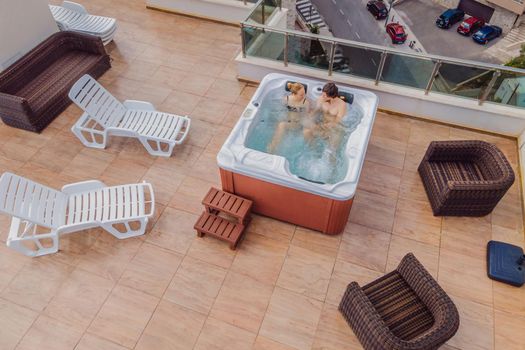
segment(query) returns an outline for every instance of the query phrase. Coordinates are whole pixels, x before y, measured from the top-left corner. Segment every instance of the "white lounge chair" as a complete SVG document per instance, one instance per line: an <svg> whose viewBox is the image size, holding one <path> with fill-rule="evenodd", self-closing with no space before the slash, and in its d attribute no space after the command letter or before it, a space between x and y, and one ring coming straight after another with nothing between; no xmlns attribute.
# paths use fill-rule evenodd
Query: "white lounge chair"
<svg viewBox="0 0 525 350"><path fill-rule="evenodd" d="M7 241L7 246L28 256L40 256L57 252L59 247L59 235L95 227L101 227L105 230L119 239L123 239L144 234L149 217L153 215L155 208L154 194L151 184L147 183L133 184L109 187L99 181L95 180L76 183L64 186L61 191L50 188L11 173L4 173L0 178L0 211L13 217Z"/></svg>
<svg viewBox="0 0 525 350"><path fill-rule="evenodd" d="M191 122L187 116L180 116L156 111L154 106L150 103L141 101L128 100L122 103L113 96L93 78L88 75L84 75L74 84L69 93L69 98L85 112L72 128L73 132L85 146L96 148L106 148L108 135L137 137L151 155L169 157L172 153L174 146L183 143L189 131Z"/></svg>
<svg viewBox="0 0 525 350"><path fill-rule="evenodd" d="M107 17L93 15L89 14L83 6L74 2L64 1L61 6L49 5L50 9L59 28L62 31L68 30L92 35L100 37L104 44L105 45L112 41L117 29L117 24L116 19Z"/></svg>

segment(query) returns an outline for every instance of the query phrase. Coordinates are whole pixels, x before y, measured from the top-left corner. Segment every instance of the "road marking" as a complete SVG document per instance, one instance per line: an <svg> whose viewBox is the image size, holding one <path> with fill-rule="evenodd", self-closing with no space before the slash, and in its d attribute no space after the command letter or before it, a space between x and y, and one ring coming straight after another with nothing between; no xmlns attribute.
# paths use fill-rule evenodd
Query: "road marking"
<svg viewBox="0 0 525 350"><path fill-rule="evenodd" d="M345 15L342 9L339 9L339 12L342 13L340 14L344 16Z"/></svg>
<svg viewBox="0 0 525 350"><path fill-rule="evenodd" d="M374 59L372 57L371 60L375 67L376 65L377 67L377 65Z"/></svg>
<svg viewBox="0 0 525 350"><path fill-rule="evenodd" d="M360 36L356 31L355 34L356 35L359 40L360 38Z"/></svg>
<svg viewBox="0 0 525 350"><path fill-rule="evenodd" d="M351 28L352 24L350 21L350 20L347 19L347 23Z"/></svg>
<svg viewBox="0 0 525 350"><path fill-rule="evenodd" d="M332 2L335 6L337 4L336 1L337 0L332 0Z"/></svg>

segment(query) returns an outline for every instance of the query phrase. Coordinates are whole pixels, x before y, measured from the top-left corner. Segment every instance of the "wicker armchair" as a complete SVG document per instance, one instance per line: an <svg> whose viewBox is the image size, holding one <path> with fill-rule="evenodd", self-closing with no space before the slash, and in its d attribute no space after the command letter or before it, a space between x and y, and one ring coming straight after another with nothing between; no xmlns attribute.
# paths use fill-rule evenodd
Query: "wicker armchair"
<svg viewBox="0 0 525 350"><path fill-rule="evenodd" d="M434 215L455 216L483 216L490 213L514 182L514 173L509 163L503 154L495 145L482 141L436 141L431 143L418 169L431 205Z"/></svg>
<svg viewBox="0 0 525 350"><path fill-rule="evenodd" d="M455 334L459 326L459 315L454 304L444 291L413 255L410 253L405 256L396 270L361 288L355 281L349 284L339 306L341 312L365 349L370 350L428 350L437 349Z"/></svg>
<svg viewBox="0 0 525 350"><path fill-rule="evenodd" d="M100 39L90 35L64 31L53 34L10 66L0 73L0 116L5 124L30 131L39 132L43 129L71 103L68 93L72 85L82 76L87 73L95 77L99 77L110 68L110 60Z"/></svg>

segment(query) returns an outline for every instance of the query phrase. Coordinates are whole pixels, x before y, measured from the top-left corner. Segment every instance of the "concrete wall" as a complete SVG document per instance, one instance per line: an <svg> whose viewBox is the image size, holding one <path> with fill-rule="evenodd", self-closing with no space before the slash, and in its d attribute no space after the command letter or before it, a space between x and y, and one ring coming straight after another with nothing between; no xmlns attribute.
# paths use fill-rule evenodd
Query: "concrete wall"
<svg viewBox="0 0 525 350"><path fill-rule="evenodd" d="M525 131L519 136L518 141L518 151L520 167L521 179L522 199L525 204Z"/></svg>
<svg viewBox="0 0 525 350"><path fill-rule="evenodd" d="M459 0L432 0L433 2L448 8L455 8L458 6L459 2Z"/></svg>
<svg viewBox="0 0 525 350"><path fill-rule="evenodd" d="M489 6L493 7L495 10L491 19L490 24L499 26L503 29L503 33L508 33L512 28L517 16L515 13L504 8L489 2L484 2Z"/></svg>
<svg viewBox="0 0 525 350"><path fill-rule="evenodd" d="M287 9L288 10L287 15L287 28L290 29L295 29L295 25L297 17L296 4L296 0L282 0L282 7Z"/></svg>
<svg viewBox="0 0 525 350"><path fill-rule="evenodd" d="M520 15L517 20L514 26L515 27L519 27L521 25L525 25L525 14L521 15Z"/></svg>
<svg viewBox="0 0 525 350"><path fill-rule="evenodd" d="M4 69L42 41L58 30L55 22L50 11L46 0L0 0L0 70Z"/></svg>
<svg viewBox="0 0 525 350"><path fill-rule="evenodd" d="M524 13L525 9L525 3L516 1L514 0L487 0L491 3L495 4L515 13L516 15L520 15Z"/></svg>
<svg viewBox="0 0 525 350"><path fill-rule="evenodd" d="M146 6L153 8L191 15L199 17L207 18L230 23L238 24L247 18L249 13L255 4L251 3L244 5L243 1L233 0L155 0L146 0Z"/></svg>

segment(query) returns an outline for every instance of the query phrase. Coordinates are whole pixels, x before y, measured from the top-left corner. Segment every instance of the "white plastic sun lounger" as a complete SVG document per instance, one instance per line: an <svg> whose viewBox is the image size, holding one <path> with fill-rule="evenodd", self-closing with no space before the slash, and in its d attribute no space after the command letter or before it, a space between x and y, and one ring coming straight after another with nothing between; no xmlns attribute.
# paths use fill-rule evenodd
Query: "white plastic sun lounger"
<svg viewBox="0 0 525 350"><path fill-rule="evenodd" d="M99 181L95 180L76 183L64 186L61 191L50 188L11 173L4 173L0 178L0 211L13 217L7 241L7 246L28 256L40 256L57 252L59 248L59 235L95 227L101 227L117 238L123 239L144 234L149 217L153 215L155 208L154 192L150 183L133 184L109 187Z"/></svg>
<svg viewBox="0 0 525 350"><path fill-rule="evenodd" d="M107 17L93 15L89 14L85 8L81 5L70 1L64 1L61 6L49 5L50 9L57 24L60 30L68 30L93 35L100 37L105 45L112 41L117 29L117 24L116 19Z"/></svg>
<svg viewBox="0 0 525 350"><path fill-rule="evenodd" d="M69 98L85 112L72 128L73 132L86 147L105 148L109 135L137 137L151 155L169 157L172 153L174 146L183 143L189 131L191 122L187 116L180 116L156 111L154 106L150 103L141 101L127 100L122 104L93 78L88 75L84 75L74 84L69 93Z"/></svg>

